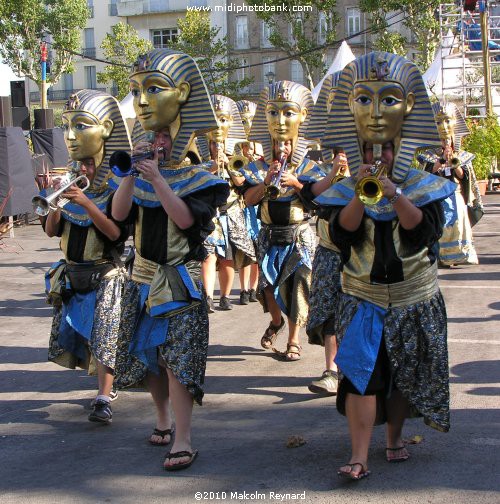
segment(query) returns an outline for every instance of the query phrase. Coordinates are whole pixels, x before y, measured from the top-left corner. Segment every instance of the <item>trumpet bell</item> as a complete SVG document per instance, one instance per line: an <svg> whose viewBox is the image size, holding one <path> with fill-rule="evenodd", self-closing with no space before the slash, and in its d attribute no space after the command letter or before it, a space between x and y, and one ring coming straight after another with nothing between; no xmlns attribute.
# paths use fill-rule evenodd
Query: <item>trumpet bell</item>
<svg viewBox="0 0 500 504"><path fill-rule="evenodd" d="M137 170L133 170L133 161L131 156L125 151L116 151L109 157L109 165L112 172L115 176L120 177L126 177L130 175L138 174Z"/></svg>
<svg viewBox="0 0 500 504"><path fill-rule="evenodd" d="M73 185L77 185L83 192L90 187L90 180L84 175L80 175L62 186L56 191L46 197L41 196L39 195L32 198L32 204L34 213L41 217L47 216L51 209L56 210L59 208L63 208L70 200L60 196Z"/></svg>
<svg viewBox="0 0 500 504"><path fill-rule="evenodd" d="M277 200L281 193L281 188L278 186L274 184L270 184L270 185L266 187L265 195L271 200Z"/></svg>
<svg viewBox="0 0 500 504"><path fill-rule="evenodd" d="M382 199L383 195L383 187L380 181L377 177L373 176L368 176L358 181L355 186L355 192L359 199L366 205L375 205Z"/></svg>
<svg viewBox="0 0 500 504"><path fill-rule="evenodd" d="M244 168L248 165L249 161L245 156L237 155L233 155L229 161L228 165L228 169L232 171L239 171Z"/></svg>

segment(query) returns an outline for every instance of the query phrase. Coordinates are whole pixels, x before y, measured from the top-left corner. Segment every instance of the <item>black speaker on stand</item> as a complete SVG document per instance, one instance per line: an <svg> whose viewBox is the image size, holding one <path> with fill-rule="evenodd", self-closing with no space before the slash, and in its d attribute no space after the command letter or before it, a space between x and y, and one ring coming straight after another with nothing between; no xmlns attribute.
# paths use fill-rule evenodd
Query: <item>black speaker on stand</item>
<svg viewBox="0 0 500 504"><path fill-rule="evenodd" d="M10 81L12 108L22 107L26 107L26 96L25 83L24 79L19 81Z"/></svg>

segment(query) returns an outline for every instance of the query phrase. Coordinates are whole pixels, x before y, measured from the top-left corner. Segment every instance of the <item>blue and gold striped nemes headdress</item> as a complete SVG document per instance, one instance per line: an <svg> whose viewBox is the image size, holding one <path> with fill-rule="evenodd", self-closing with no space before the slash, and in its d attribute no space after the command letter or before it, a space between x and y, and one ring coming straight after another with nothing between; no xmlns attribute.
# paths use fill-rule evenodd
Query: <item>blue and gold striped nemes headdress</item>
<svg viewBox="0 0 500 504"><path fill-rule="evenodd" d="M170 158L172 162L181 163L185 158L190 145L194 137L217 128L217 122L205 83L196 62L189 56L179 51L168 49L156 49L139 57L134 64L131 76L143 73L157 72L162 74L174 88L184 82L190 83L190 93L188 99L180 108L180 128L173 142ZM141 128L140 123L135 123L133 135L134 140L141 138Z"/></svg>
<svg viewBox="0 0 500 504"><path fill-rule="evenodd" d="M409 114L405 118L402 126L400 150L396 152L391 178L398 183L404 180L411 166L416 149L426 146L441 145L430 101L420 72L416 65L402 57L394 54L382 52L373 52L358 58L346 66L340 76L334 100L328 118L326 131L321 146L331 148L341 146L346 153L351 174L355 176L363 159L354 118L349 106L349 98L356 83L376 80L399 83L405 94L413 93L416 102Z"/></svg>
<svg viewBox="0 0 500 504"><path fill-rule="evenodd" d="M268 165L273 161L272 140L268 127L265 111L268 102L273 101L288 101L293 102L299 105L301 109L307 109L308 113L306 118L299 128L299 137L297 145L294 146L291 162L297 166L301 163L306 153L310 141L306 140L305 136L308 126L312 109L314 102L310 90L303 85L290 81L282 80L265 87L260 94L251 130L248 139L261 144L264 152L264 159Z"/></svg>
<svg viewBox="0 0 500 504"><path fill-rule="evenodd" d="M228 132L228 136L226 142L226 146L225 153L229 155L233 154L235 144L246 140L246 134L243 126L241 117L236 102L230 98L219 94L215 94L210 96L215 112L222 111L230 115L232 119L232 124ZM204 160L210 159L210 154L207 136L203 135L196 139L197 141L198 149Z"/></svg>
<svg viewBox="0 0 500 504"><path fill-rule="evenodd" d="M318 98L313 108L310 121L305 136L309 139L316 141L322 145L322 138L325 134L327 125L329 108L331 107L331 101L335 94L341 72L339 71L327 76L323 81ZM332 158L332 149L322 149L322 157L325 162L331 162Z"/></svg>
<svg viewBox="0 0 500 504"><path fill-rule="evenodd" d="M453 141L454 147L458 152L463 137L469 135L470 131L463 116L458 108L456 104L443 100L441 100L432 104L433 112L437 121L438 116L454 118L456 122L454 130Z"/></svg>
<svg viewBox="0 0 500 504"><path fill-rule="evenodd" d="M104 154L102 162L100 166L96 167L96 173L90 190L96 192L103 191L107 186L107 182L110 176L109 159L112 153L118 150L131 151L131 146L129 134L118 101L112 96L101 91L93 90L81 90L71 96L65 106L63 113L77 111L84 111L92 115L101 123L109 118L113 123L113 128L109 137L104 140ZM73 168L73 161L70 156L68 160L68 168Z"/></svg>

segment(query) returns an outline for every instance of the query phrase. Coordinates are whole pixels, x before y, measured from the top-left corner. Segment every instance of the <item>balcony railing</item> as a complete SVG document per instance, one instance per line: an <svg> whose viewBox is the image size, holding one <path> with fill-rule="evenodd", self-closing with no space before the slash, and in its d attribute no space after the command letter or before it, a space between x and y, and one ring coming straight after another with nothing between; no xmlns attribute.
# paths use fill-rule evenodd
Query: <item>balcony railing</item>
<svg viewBox="0 0 500 504"><path fill-rule="evenodd" d="M96 56L96 48L94 47L88 47L86 48L82 48L82 53L83 57L90 58L95 58Z"/></svg>
<svg viewBox="0 0 500 504"><path fill-rule="evenodd" d="M80 89L62 90L53 90L49 89L47 95L48 101L67 101L72 94L76 93ZM33 103L40 102L40 91L35 91L30 93L30 102ZM96 90L106 92L106 88L96 88Z"/></svg>

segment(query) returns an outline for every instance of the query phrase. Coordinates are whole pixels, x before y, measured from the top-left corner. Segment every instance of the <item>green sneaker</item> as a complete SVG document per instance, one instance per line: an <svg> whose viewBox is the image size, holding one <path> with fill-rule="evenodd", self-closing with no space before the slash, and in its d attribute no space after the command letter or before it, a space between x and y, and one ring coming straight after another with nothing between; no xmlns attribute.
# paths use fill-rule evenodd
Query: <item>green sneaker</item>
<svg viewBox="0 0 500 504"><path fill-rule="evenodd" d="M330 395L337 395L338 379L337 371L325 370L319 380L313 381L311 383L308 387L312 393Z"/></svg>

